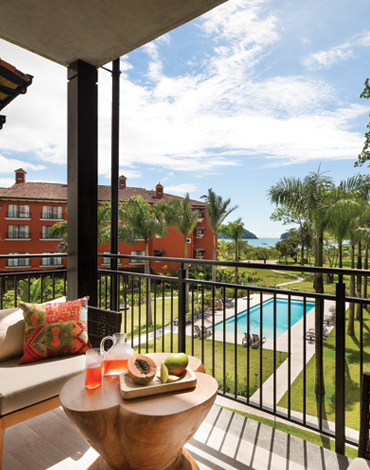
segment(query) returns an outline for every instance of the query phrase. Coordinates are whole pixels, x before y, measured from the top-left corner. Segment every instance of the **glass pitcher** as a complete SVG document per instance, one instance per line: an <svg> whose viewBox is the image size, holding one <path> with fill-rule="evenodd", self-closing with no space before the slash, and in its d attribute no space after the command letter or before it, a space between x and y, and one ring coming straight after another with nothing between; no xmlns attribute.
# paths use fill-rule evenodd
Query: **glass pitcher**
<svg viewBox="0 0 370 470"><path fill-rule="evenodd" d="M117 375L127 371L127 367L128 359L135 351L129 346L127 342L128 336L126 333L116 333L112 336L108 336L104 338L101 342L100 349L101 347L101 353L104 358L104 376L111 375ZM105 353L104 346L104 342L109 339L113 342L112 347Z"/></svg>

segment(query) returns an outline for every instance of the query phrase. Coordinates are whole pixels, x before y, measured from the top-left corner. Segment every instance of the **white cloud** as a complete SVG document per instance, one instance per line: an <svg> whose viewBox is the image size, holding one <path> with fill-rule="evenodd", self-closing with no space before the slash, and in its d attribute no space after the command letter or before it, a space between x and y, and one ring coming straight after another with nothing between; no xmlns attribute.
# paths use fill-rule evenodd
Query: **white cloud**
<svg viewBox="0 0 370 470"><path fill-rule="evenodd" d="M27 169L34 170L42 170L46 168L44 165L35 165L23 160L17 159L8 158L0 154L0 164L1 172L2 174L7 173L13 174L16 169L22 168L26 171ZM14 177L13 182L15 182L15 178Z"/></svg>
<svg viewBox="0 0 370 470"><path fill-rule="evenodd" d="M303 65L312 70L323 68L329 68L336 63L347 60L354 56L358 47L370 47L370 32L363 32L354 36L342 44L334 47L328 50L310 54L309 56L303 59Z"/></svg>
<svg viewBox="0 0 370 470"><path fill-rule="evenodd" d="M4 41L0 39L1 57L23 72L34 76L33 82L25 95L20 95L1 112L7 115L7 121L1 132L0 148L3 152L7 151L34 154L41 160L55 163L66 164L66 123L67 107L66 103L67 91L67 70L61 66Z"/></svg>
<svg viewBox="0 0 370 470"><path fill-rule="evenodd" d="M199 52L197 48L190 62L202 65L182 74L166 74L164 50L171 41L171 33L141 48L148 58L148 70L144 85L133 78L137 72L129 55L121 58L120 173L131 179L142 177L141 164L169 170L191 173L199 179L205 174L220 174L230 167L237 168L258 154L258 165L281 165L317 159L354 159L362 145L363 136L350 130L352 122L370 110L366 107L339 103L335 89L322 80L299 75L293 76L275 76L262 80L259 76L257 66L271 51L271 46L280 40L282 25L277 17L269 13L263 0L234 0L214 9L195 23L199 28ZM0 40L2 57L24 72L35 75L34 82L25 96L20 96L6 109L7 123L1 132L0 151L3 157L2 168L26 167L31 159L35 167L42 168L53 163L65 165L67 160L66 142L67 138L67 69ZM99 77L99 175L109 178L111 146L111 74L101 69ZM354 46L370 46L370 33L364 32L335 48L306 58L307 66L328 66L339 60L344 60L354 54ZM202 49L201 40L207 41L211 48ZM24 162L18 155L28 155Z"/></svg>
<svg viewBox="0 0 370 470"><path fill-rule="evenodd" d="M197 186L193 184L188 184L184 184L168 186L164 186L164 192L167 194L182 196L183 196L187 193L190 193L189 194L197 189Z"/></svg>
<svg viewBox="0 0 370 470"><path fill-rule="evenodd" d="M11 186L15 183L15 180L11 178L0 178L0 187L5 188L7 188Z"/></svg>

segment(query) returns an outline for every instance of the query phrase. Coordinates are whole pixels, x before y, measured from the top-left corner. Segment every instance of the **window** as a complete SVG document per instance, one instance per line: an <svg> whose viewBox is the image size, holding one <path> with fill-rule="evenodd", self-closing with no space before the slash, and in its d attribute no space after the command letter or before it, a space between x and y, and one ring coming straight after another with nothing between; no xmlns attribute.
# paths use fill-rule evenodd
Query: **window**
<svg viewBox="0 0 370 470"><path fill-rule="evenodd" d="M25 266L29 266L29 258L23 258L19 259L15 258L16 259L8 259L8 267L14 267ZM25 255L30 253L20 253L14 252L16 253L8 253L8 255Z"/></svg>
<svg viewBox="0 0 370 470"><path fill-rule="evenodd" d="M8 213L7 217L10 218L29 218L30 216L29 209L29 205L8 204Z"/></svg>
<svg viewBox="0 0 370 470"><path fill-rule="evenodd" d="M109 266L111 262L111 258L107 257L103 257L102 265L103 264L109 264ZM111 252L109 251L104 251L103 254L108 254ZM121 264L121 261L118 257L118 264ZM118 251L118 254L120 254L120 251Z"/></svg>
<svg viewBox="0 0 370 470"><path fill-rule="evenodd" d="M145 251L131 251L131 255L133 256L137 255L138 256L145 256ZM145 263L145 260L137 259L131 259L130 263L135 264L141 264Z"/></svg>
<svg viewBox="0 0 370 470"><path fill-rule="evenodd" d="M62 258L60 257L46 257L42 258L42 266L52 266L61 265L62 263ZM46 252L44 252L43 255L46 255L51 254Z"/></svg>
<svg viewBox="0 0 370 470"><path fill-rule="evenodd" d="M51 229L51 226L42 226L42 232L41 237L42 239L46 239L49 238L49 234Z"/></svg>
<svg viewBox="0 0 370 470"><path fill-rule="evenodd" d="M62 207L60 206L43 206L42 209L42 218L45 219L62 219Z"/></svg>
<svg viewBox="0 0 370 470"><path fill-rule="evenodd" d="M29 231L29 226L27 225L9 225L8 228L8 234L7 238L12 239L26 239L30 238Z"/></svg>

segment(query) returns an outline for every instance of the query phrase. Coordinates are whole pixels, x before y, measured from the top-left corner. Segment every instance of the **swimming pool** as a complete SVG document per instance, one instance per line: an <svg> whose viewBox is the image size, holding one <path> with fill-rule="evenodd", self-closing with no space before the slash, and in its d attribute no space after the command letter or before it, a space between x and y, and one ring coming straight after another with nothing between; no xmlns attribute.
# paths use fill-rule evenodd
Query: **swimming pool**
<svg viewBox="0 0 370 470"><path fill-rule="evenodd" d="M273 311L274 299L270 299L262 303L263 320L262 327L262 335L269 339L273 339L274 325ZM277 322L276 335L279 336L288 330L288 299L278 299L276 301L276 314ZM260 335L260 304L250 307L250 334L254 333ZM291 327L303 317L304 309L303 301L297 300L291 300ZM246 310L237 315L237 334L243 334L248 331L248 311ZM227 319L225 323L225 329L227 333L234 333L235 327L235 318L234 316ZM314 307L315 302L311 301L306 301L306 314ZM223 331L223 320L215 325L215 331Z"/></svg>

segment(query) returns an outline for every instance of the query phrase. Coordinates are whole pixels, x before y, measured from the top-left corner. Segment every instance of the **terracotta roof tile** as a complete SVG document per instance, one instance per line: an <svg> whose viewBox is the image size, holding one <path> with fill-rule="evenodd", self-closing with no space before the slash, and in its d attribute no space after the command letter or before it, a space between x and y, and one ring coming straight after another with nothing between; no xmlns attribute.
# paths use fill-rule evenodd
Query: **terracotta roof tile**
<svg viewBox="0 0 370 470"><path fill-rule="evenodd" d="M67 202L67 184L51 183L26 182L24 183L16 183L8 188L0 188L0 199L25 200L43 200ZM162 200L167 201L174 198L181 199L180 197L164 193L162 198L157 198L155 190L147 190L143 188L129 187L119 189L119 201L123 202L133 196L138 195L151 204L159 204ZM110 201L111 194L111 190L110 186L98 185L98 200L101 202L106 201ZM205 203L190 199L191 206L201 209L205 209Z"/></svg>

